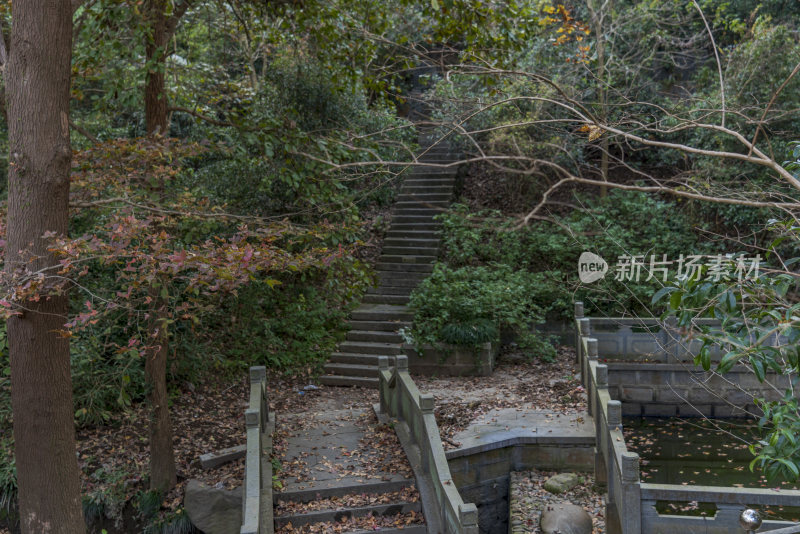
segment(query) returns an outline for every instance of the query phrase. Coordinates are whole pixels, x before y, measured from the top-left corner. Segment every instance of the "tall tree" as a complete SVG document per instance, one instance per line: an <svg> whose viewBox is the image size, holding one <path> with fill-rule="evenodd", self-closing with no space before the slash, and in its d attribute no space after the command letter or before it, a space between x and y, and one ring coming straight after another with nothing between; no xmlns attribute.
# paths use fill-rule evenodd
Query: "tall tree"
<svg viewBox="0 0 800 534"><path fill-rule="evenodd" d="M159 134L168 135L168 112L165 77L167 50L170 41L174 35L181 18L192 4L192 0L184 0L174 5L166 0L147 0L145 13L147 33L146 54L147 68L145 88L145 118L147 134L152 135Z"/></svg>
<svg viewBox="0 0 800 534"><path fill-rule="evenodd" d="M165 492L174 486L177 480L171 420L169 412L166 374L167 370L168 337L163 310L165 303L160 293L165 287L153 284L153 312L151 316L151 347L146 353L145 373L149 391L150 417L150 489ZM144 99L146 131L148 135L169 135L169 124L165 77L168 44L174 35L180 20L191 5L192 0L184 0L176 5L166 0L147 0L145 13L147 33L146 52L147 67Z"/></svg>
<svg viewBox="0 0 800 534"><path fill-rule="evenodd" d="M9 60L5 70L9 137L8 213L5 267L8 275L41 270L56 264L44 237L48 233L67 234L70 160L69 117L72 32L72 8L70 0L14 0ZM15 446L21 527L24 533L37 534L55 532L68 534L85 532L80 500L79 470L76 458L69 345L68 340L57 333L63 329L68 311L68 297L57 289L48 294L46 287L41 298L15 302L22 313L9 319L7 324L11 371Z"/></svg>

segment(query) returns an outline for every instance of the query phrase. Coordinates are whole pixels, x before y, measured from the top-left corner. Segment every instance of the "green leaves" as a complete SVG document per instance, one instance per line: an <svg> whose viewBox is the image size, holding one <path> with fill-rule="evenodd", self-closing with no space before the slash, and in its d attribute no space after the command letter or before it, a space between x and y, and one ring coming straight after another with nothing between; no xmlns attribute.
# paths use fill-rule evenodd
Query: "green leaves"
<svg viewBox="0 0 800 534"><path fill-rule="evenodd" d="M707 371L714 367L711 348L720 348L726 352L716 364L715 371L724 375L738 365L745 365L758 381L786 385L784 397L777 399L755 399L764 412L760 425L764 439L750 449L756 456L750 468L760 467L769 479L799 480L800 448L797 441L800 434L800 414L793 388L797 386L800 361L797 344L800 334L800 321L796 314L800 308L796 295L800 285L800 276L766 269L766 273L756 278L723 278L716 282L684 280L654 293L653 304L662 301L669 295L669 309L665 314L675 311L680 325L704 343L693 361ZM795 251L799 249L800 231L791 224L770 223L771 229L781 232L778 239L772 240L775 246L792 243ZM710 326L696 321L703 318L713 318L719 320L719 326Z"/></svg>
<svg viewBox="0 0 800 534"><path fill-rule="evenodd" d="M488 341L498 341L502 329L520 334L519 345L534 345L536 340L524 336L532 324L543 321L542 309L530 299L539 276L523 271L516 271L506 265L494 264L483 267L465 267L453 269L439 262L430 277L423 281L411 295L410 305L415 311L415 321L411 334L418 345L446 343L476 347Z"/></svg>

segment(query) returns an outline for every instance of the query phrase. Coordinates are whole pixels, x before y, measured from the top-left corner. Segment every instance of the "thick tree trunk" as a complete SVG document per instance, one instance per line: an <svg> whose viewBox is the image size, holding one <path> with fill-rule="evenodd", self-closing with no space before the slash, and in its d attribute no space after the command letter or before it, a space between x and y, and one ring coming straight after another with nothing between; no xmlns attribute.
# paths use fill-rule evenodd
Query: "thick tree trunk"
<svg viewBox="0 0 800 534"><path fill-rule="evenodd" d="M149 390L148 398L150 410L150 489L166 492L176 484L176 472L166 378L166 370L168 346L168 338L163 310L164 303L158 294L159 288L152 288L154 312L150 323L151 347L146 356L145 375ZM145 95L145 114L147 135L169 135L165 79L166 47L174 29L166 15L167 0L148 0L146 12L151 33L146 44L146 59L149 67L146 76Z"/></svg>
<svg viewBox="0 0 800 534"><path fill-rule="evenodd" d="M166 46L170 37L168 29L168 20L166 16L166 0L148 0L147 15L151 33L146 45L146 57L148 68L146 76L145 93L144 97L146 130L148 135L168 135L168 114L165 87Z"/></svg>
<svg viewBox="0 0 800 534"><path fill-rule="evenodd" d="M5 268L11 272L25 261L19 251L30 251L39 257L27 267L37 270L55 263L42 237L47 231L66 235L68 224L68 199L71 156L69 133L69 112L72 26L71 0L14 0L9 63L6 72L10 159L9 174L7 241ZM21 303L26 309L23 315L9 319L7 324L11 369L15 448L21 528L25 534L61 533L70 534L85 532L80 499L79 469L77 464L68 340L57 334L67 321L68 299L62 295Z"/></svg>
<svg viewBox="0 0 800 534"><path fill-rule="evenodd" d="M168 346L168 335L164 310L165 303L158 295L158 288L154 287L151 292L154 298L154 306L156 311L151 318L151 338L149 342L151 348L147 351L145 367L145 373L149 391L150 417L150 489L165 492L174 487L177 481L173 445L171 422L168 403L168 395L166 378Z"/></svg>

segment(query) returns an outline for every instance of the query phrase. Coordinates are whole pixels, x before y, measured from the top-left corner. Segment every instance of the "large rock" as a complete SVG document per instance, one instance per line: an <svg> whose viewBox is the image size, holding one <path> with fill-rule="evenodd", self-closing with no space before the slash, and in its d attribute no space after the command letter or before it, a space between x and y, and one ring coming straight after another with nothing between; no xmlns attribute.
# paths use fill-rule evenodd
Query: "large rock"
<svg viewBox="0 0 800 534"><path fill-rule="evenodd" d="M209 487L196 480L190 480L187 485L185 491L184 507L189 518L194 525L205 534L239 534L242 523L242 493L241 488L234 490L226 490Z"/></svg>
<svg viewBox="0 0 800 534"><path fill-rule="evenodd" d="M576 486L581 482L581 478L576 473L560 473L548 479L544 485L544 489L553 494L561 494L570 490Z"/></svg>
<svg viewBox="0 0 800 534"><path fill-rule="evenodd" d="M540 529L543 534L593 534L593 525L591 516L581 507L570 503L557 503L547 505L541 516L540 523Z"/></svg>

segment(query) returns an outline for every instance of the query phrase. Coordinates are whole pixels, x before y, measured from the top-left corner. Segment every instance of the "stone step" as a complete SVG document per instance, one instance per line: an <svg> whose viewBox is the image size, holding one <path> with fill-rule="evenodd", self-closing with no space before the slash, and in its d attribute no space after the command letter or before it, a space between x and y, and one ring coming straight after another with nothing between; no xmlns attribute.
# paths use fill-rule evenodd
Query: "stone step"
<svg viewBox="0 0 800 534"><path fill-rule="evenodd" d="M425 194L446 193L451 194L453 190L453 184L441 185L433 185L429 184L419 185L413 185L403 184L400 189L399 194Z"/></svg>
<svg viewBox="0 0 800 534"><path fill-rule="evenodd" d="M428 214L417 215L393 214L391 221L391 225L397 224L412 223L436 223L435 217L438 215L438 212L432 212Z"/></svg>
<svg viewBox="0 0 800 534"><path fill-rule="evenodd" d="M414 479L404 479L406 480L384 481L378 481L358 483L357 486L347 486L336 485L329 487L314 487L306 489L296 489L273 493L273 498L276 503L289 501L294 502L308 502L320 499L325 499L335 497L341 497L355 493L362 494L366 493L375 495L400 491L409 486L415 483Z"/></svg>
<svg viewBox="0 0 800 534"><path fill-rule="evenodd" d="M331 510L319 510L311 512L273 517L275 529L283 528L290 524L293 528L320 523L338 523L347 518L354 517L363 517L371 515L377 517L394 516L398 514L406 514L410 512L419 512L421 508L420 502L396 502L398 503L380 504ZM401 529L391 529L406 533L408 528ZM380 529L379 532L385 533L388 529ZM323 532L322 528L318 531Z"/></svg>
<svg viewBox="0 0 800 534"><path fill-rule="evenodd" d="M438 254L438 247L408 247L384 246L382 250L383 253L389 255L407 255L430 256L436 257Z"/></svg>
<svg viewBox="0 0 800 534"><path fill-rule="evenodd" d="M453 184L436 184L425 183L421 184L404 184L400 186L399 194L423 194L430 193L451 192L455 189ZM442 205L424 206L409 206L412 207L447 208L443 203ZM400 208L407 207L404 203L398 203Z"/></svg>
<svg viewBox="0 0 800 534"><path fill-rule="evenodd" d="M320 383L327 386L347 386L371 388L377 388L379 383L377 376L373 377L342 376L336 375L323 375L318 378Z"/></svg>
<svg viewBox="0 0 800 534"><path fill-rule="evenodd" d="M349 530L341 531L344 534L428 534L428 526L425 524L414 524L401 527L383 528L379 528L375 530ZM319 524L314 523L307 526L308 532L341 532L337 528L342 528L334 524L332 529L329 521Z"/></svg>
<svg viewBox="0 0 800 534"><path fill-rule="evenodd" d="M438 239L428 238L422 237L422 233L432 234L432 231L422 231L417 233L396 230L394 234L385 238L383 244L384 246L413 247L424 247L428 248L433 247L438 247L440 240Z"/></svg>
<svg viewBox="0 0 800 534"><path fill-rule="evenodd" d="M409 295L414 290L416 286L410 286L412 285L404 286L397 286L386 284L381 284L376 288L372 288L367 291L367 294L388 295Z"/></svg>
<svg viewBox="0 0 800 534"><path fill-rule="evenodd" d="M403 184L407 181L423 181L428 182L434 180L451 178L449 179L455 179L456 173L454 169L441 169L441 170L421 172L415 171L411 171L404 174L404 179Z"/></svg>
<svg viewBox="0 0 800 534"><path fill-rule="evenodd" d="M463 155L459 155L454 153L431 153L418 156L417 161L419 163L427 163L440 165L457 163L462 166L461 160L463 159Z"/></svg>
<svg viewBox="0 0 800 534"><path fill-rule="evenodd" d="M398 223L393 222L390 224L389 231L435 231L441 229L442 222L436 220L429 222L419 222L415 223L397 222Z"/></svg>
<svg viewBox="0 0 800 534"><path fill-rule="evenodd" d="M366 365L358 363L348 363L330 362L324 365L325 372L329 375L348 377L378 377L378 370L377 359L374 365Z"/></svg>
<svg viewBox="0 0 800 534"><path fill-rule="evenodd" d="M450 150L441 150L431 149L423 153L417 155L417 162L424 163L452 163L459 162L463 157L462 155Z"/></svg>
<svg viewBox="0 0 800 534"><path fill-rule="evenodd" d="M425 246L434 246L438 247L438 243L440 239L441 234L440 230L414 230L408 231L388 230L385 236L386 239L412 239L416 238L426 240L435 241L437 244L427 245Z"/></svg>
<svg viewBox="0 0 800 534"><path fill-rule="evenodd" d="M377 369L380 356L354 353L349 353L335 352L330 355L329 363L370 366ZM394 365L394 356L387 355L388 360L390 365ZM338 373L330 372L330 374L342 374L346 376L346 373Z"/></svg>
<svg viewBox="0 0 800 534"><path fill-rule="evenodd" d="M389 272L393 271L408 272L418 272L429 273L433 271L433 264L415 264L389 263L379 262L376 266L376 270Z"/></svg>
<svg viewBox="0 0 800 534"><path fill-rule="evenodd" d="M397 276L398 273L390 273L386 276L379 277L380 283L382 286L403 287L409 287L412 289L417 287L424 279L428 277L428 273L402 273L407 276ZM422 276L410 276L415 274L419 274Z"/></svg>
<svg viewBox="0 0 800 534"><path fill-rule="evenodd" d="M421 148L421 149L417 155L417 159L426 155L436 155L440 156L444 155L451 156L458 156L459 154L453 147L443 141L436 143L436 139L432 139L435 144Z"/></svg>
<svg viewBox="0 0 800 534"><path fill-rule="evenodd" d="M345 341L339 345L338 352L349 353L357 353L377 355L393 355L401 353L401 349L398 343L373 342L359 341Z"/></svg>
<svg viewBox="0 0 800 534"><path fill-rule="evenodd" d="M402 193L397 196L396 200L399 202L406 202L415 201L419 202L436 201L449 201L452 195L452 192L440 193L410 193L406 194Z"/></svg>
<svg viewBox="0 0 800 534"><path fill-rule="evenodd" d="M366 304L360 306L351 313L351 319L359 321L413 321L413 312L405 306L391 305L382 305Z"/></svg>
<svg viewBox="0 0 800 534"><path fill-rule="evenodd" d="M417 164L410 164L406 171L406 175L423 175L436 174L455 175L458 169L458 165L446 160L433 162L429 160L423 161L417 160Z"/></svg>
<svg viewBox="0 0 800 534"><path fill-rule="evenodd" d="M440 201L409 201L397 202L394 204L395 210L401 210L407 208L432 208L446 210L450 207L450 200L442 200Z"/></svg>
<svg viewBox="0 0 800 534"><path fill-rule="evenodd" d="M421 177L409 176L402 181L402 185L453 185L456 181L455 177L441 177L437 176Z"/></svg>
<svg viewBox="0 0 800 534"><path fill-rule="evenodd" d="M346 533L348 534L428 534L428 528L426 524L415 524L413 525L407 525L401 528L381 528L377 531L373 530L367 531L354 531Z"/></svg>
<svg viewBox="0 0 800 534"><path fill-rule="evenodd" d="M372 294L367 294L362 298L362 302L366 303L383 304L407 304L409 301L409 297L406 295L394 295Z"/></svg>
<svg viewBox="0 0 800 534"><path fill-rule="evenodd" d="M361 330L349 330L346 336L346 340L359 342L360 341L368 342L391 343L403 343L403 338L395 332Z"/></svg>
<svg viewBox="0 0 800 534"><path fill-rule="evenodd" d="M424 255L395 255L385 254L380 256L379 262L411 264L429 264L435 262L437 257L432 255L422 256Z"/></svg>
<svg viewBox="0 0 800 534"><path fill-rule="evenodd" d="M408 208L401 211L395 211L392 216L390 223L400 223L404 221L397 219L400 217L424 217L427 221L434 222L440 222L435 218L446 213L441 210L427 208L413 209Z"/></svg>
<svg viewBox="0 0 800 534"><path fill-rule="evenodd" d="M448 178L450 177L455 178L458 169L454 166L452 167L441 167L425 168L425 169L417 167L409 170L404 175L407 180L414 179L424 180L430 178Z"/></svg>
<svg viewBox="0 0 800 534"><path fill-rule="evenodd" d="M348 325L353 329L365 331L375 331L396 332L400 329L406 327L410 327L412 323L405 321L381 321L359 320L351 320L348 321Z"/></svg>

